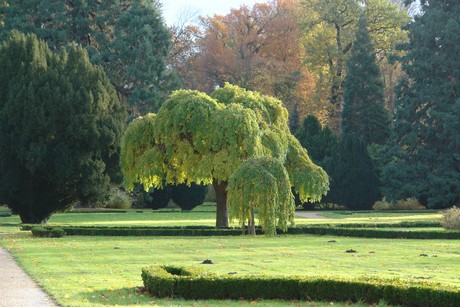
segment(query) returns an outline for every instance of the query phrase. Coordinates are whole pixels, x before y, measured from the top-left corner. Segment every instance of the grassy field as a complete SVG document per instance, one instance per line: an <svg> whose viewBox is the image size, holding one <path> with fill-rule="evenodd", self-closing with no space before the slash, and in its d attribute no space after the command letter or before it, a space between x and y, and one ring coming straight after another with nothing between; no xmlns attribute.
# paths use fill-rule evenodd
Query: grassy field
<svg viewBox="0 0 460 307"><path fill-rule="evenodd" d="M138 291L142 285L140 272L143 267L153 264L168 264L204 267L211 271L222 274L233 272L241 274L305 275L329 277L355 278L364 276L384 278L397 278L413 281L427 281L460 289L460 240L430 240L370 239L324 236L299 235L268 237L262 236L250 237L68 237L57 239L34 238L28 233L16 233L5 236L0 244L7 248L32 277L36 280L63 306L107 306L120 305L207 306L223 305L228 306L253 305L255 302L231 301L193 301L155 299ZM55 214L49 223L77 225L141 225L145 226L176 225L214 225L214 213L211 206L203 206L194 211L185 213L166 211L153 213L149 211L124 213L77 213ZM416 221L430 221L439 219L440 213L368 213L328 213L329 219L297 219L297 224L333 222L347 223L377 221L381 222ZM0 232L14 232L19 220L15 217L0 217ZM257 301L257 306L318 305L323 303L264 301ZM212 265L200 264L204 259L211 259L216 263ZM345 253L349 249L354 249L358 253Z"/></svg>

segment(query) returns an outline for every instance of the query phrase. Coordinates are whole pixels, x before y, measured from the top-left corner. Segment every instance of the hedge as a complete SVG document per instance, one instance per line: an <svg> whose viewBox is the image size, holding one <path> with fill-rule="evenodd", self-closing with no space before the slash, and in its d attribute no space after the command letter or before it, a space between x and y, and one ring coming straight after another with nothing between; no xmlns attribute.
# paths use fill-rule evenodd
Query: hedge
<svg viewBox="0 0 460 307"><path fill-rule="evenodd" d="M242 235L241 228L216 228L212 226L187 226L165 227L115 227L93 226L48 226L48 228L58 227L63 229L67 235L96 236L230 236ZM446 231L441 229L440 231L422 231L420 230L406 231L394 229L386 229L386 227L366 228L352 228L346 224L330 226L332 225L324 225L301 226L289 228L286 234L306 234L325 235L374 238L394 238L417 239L460 239L460 231ZM30 225L26 224L22 226L22 230L30 230L36 225ZM257 234L262 234L261 228L256 228Z"/></svg>
<svg viewBox="0 0 460 307"><path fill-rule="evenodd" d="M31 228L31 230L32 234L36 237L40 237L57 238L63 237L67 234L66 233L63 228L57 227L48 227L36 226Z"/></svg>
<svg viewBox="0 0 460 307"><path fill-rule="evenodd" d="M365 278L353 280L318 278L303 276L229 275L218 275L196 268L188 268L169 266L150 266L142 269L142 277L145 288L151 295L158 297L178 297L186 299L264 299L335 301L345 301L373 303L377 303L382 300L389 304L411 306L460 306L460 293L457 289L442 287L438 284L423 282L411 283L397 279L387 280L382 280L374 278Z"/></svg>
<svg viewBox="0 0 460 307"><path fill-rule="evenodd" d="M413 239L460 239L460 231L417 231L418 230L408 231L389 229L355 228L322 226L302 226L304 227L289 228L286 234L307 234L326 235L373 238L390 238Z"/></svg>

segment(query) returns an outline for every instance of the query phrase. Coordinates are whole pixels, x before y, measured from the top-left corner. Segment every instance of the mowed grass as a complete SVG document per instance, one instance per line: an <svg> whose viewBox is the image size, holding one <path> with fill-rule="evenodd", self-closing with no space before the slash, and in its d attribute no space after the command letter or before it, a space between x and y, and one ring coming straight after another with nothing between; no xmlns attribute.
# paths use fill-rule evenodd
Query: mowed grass
<svg viewBox="0 0 460 307"><path fill-rule="evenodd" d="M187 301L175 299L155 299L139 291L142 286L140 274L143 267L153 264L168 264L203 267L219 274L234 272L238 274L303 275L323 277L357 278L361 277L396 278L417 282L426 281L460 289L460 240L425 240L371 239L308 235L239 237L68 237L57 239L32 238L29 232L5 236L0 244L7 248L32 277L63 306L150 305L155 304L163 306L230 306L253 305L255 302L235 301ZM50 220L50 224L125 226L215 225L214 206L208 204L188 213L172 210L119 213L56 213ZM425 221L439 220L441 215L435 212L419 213L389 213L371 212L361 213L353 212L345 213L326 213L331 219L297 218L296 224L331 223ZM267 301L257 301L257 306L320 305L329 303ZM19 219L14 217L0 217L0 231L18 229ZM205 259L214 260L214 265L200 264ZM349 249L354 249L358 253L345 253Z"/></svg>
<svg viewBox="0 0 460 307"><path fill-rule="evenodd" d="M51 225L57 225L61 224L79 226L189 226L194 225L215 226L215 203L206 203L190 211L183 212L178 209L146 210L130 210L126 213L101 212L95 213L88 212L76 213L57 213L52 215L48 223ZM317 218L307 218L297 217L295 220L295 225L347 223L395 223L404 221L408 222L425 221L439 221L442 217L441 213L434 211L420 211L400 213L396 211L385 212L367 211L362 212L346 211L315 211L314 213L320 216ZM0 232L6 232L17 231L20 226L20 221L18 216L0 217ZM229 226L238 226L237 222L233 222Z"/></svg>
<svg viewBox="0 0 460 307"><path fill-rule="evenodd" d="M143 286L140 275L142 267L153 264L167 264L204 267L208 270L222 274L233 272L241 274L302 275L325 277L338 277L350 279L366 276L384 278L398 278L415 281L429 281L460 289L460 240L400 240L352 238L325 236L298 235L269 237L133 237L70 237L55 239L32 238L28 233L7 238L3 243L30 275L42 285L63 306L88 306L149 304L154 300L161 305L187 304L186 301L157 300L138 292L138 288ZM214 261L215 265L204 265L200 263L207 258ZM194 302L203 305L209 305L210 301ZM354 249L358 253L345 253L349 249Z"/></svg>

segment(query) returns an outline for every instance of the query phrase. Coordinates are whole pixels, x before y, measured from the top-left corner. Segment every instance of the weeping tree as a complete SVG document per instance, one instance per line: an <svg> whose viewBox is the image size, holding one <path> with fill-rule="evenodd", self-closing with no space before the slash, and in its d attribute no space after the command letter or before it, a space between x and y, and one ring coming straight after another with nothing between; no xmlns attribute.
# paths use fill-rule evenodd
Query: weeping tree
<svg viewBox="0 0 460 307"><path fill-rule="evenodd" d="M248 220L249 234L255 234L255 209L258 209L258 218L264 232L269 235L276 234L276 228L286 231L289 223L294 224L295 207L289 176L282 162L278 159L267 157L249 159L242 163L230 177L228 188L228 204L230 211L230 217L239 221L244 234L245 230L245 221Z"/></svg>
<svg viewBox="0 0 460 307"><path fill-rule="evenodd" d="M147 189L151 187L160 188L165 184L213 184L216 194L217 209L216 227L228 227L227 190L229 178L244 161L254 158L269 157L278 159L284 165L289 177L289 182L303 201L318 200L329 190L328 175L318 166L312 163L306 151L289 131L287 111L277 99L227 84L223 88L219 88L209 96L201 92L181 90L174 92L155 115L151 114L134 120L129 126L122 140L121 167L124 173L127 188L132 189L135 183L140 183Z"/></svg>

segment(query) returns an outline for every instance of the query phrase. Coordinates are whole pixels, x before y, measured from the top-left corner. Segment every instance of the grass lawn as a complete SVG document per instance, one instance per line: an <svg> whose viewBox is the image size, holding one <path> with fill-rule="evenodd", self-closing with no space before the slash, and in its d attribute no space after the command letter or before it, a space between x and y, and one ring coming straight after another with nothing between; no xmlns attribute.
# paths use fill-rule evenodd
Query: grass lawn
<svg viewBox="0 0 460 307"><path fill-rule="evenodd" d="M371 239L302 235L281 236L269 238L264 236L252 237L71 237L56 239L33 238L28 234L20 234L6 239L3 243L26 270L50 293L64 306L81 306L147 304L154 299L138 293L137 288L142 286L140 275L141 268L151 264L170 264L192 266L204 266L200 263L207 258L214 261L215 265L207 265L206 269L223 274L234 272L241 274L309 275L318 276L336 276L346 278L365 276L385 278L398 278L417 281L424 280L460 288L460 240L405 240ZM355 249L357 253L346 253L346 249ZM167 300L155 300L164 304L169 304ZM328 240L337 240L334 244ZM210 302L200 302L205 305Z"/></svg>
<svg viewBox="0 0 460 307"><path fill-rule="evenodd" d="M33 238L28 232L7 235L0 241L0 245L6 247L33 278L37 281L63 306L149 305L176 306L212 306L221 305L230 306L253 305L255 302L231 301L193 301L156 299L138 291L142 284L140 274L143 267L153 264L169 264L202 267L201 261L211 258L216 264L204 266L209 270L222 274L233 272L240 274L306 275L329 277L355 278L364 276L384 278L398 278L416 282L426 281L460 289L460 240L426 240L372 239L306 235L241 237L90 237L72 236L56 239ZM150 226L173 225L214 225L215 213L212 206L207 205L190 212L163 211L159 212L99 213L56 213L50 220L50 224L89 225L135 225ZM367 212L350 214L326 213L332 219L315 219L297 218L297 224L369 222L430 221L439 219L441 215L435 212L398 214L394 213ZM17 216L0 217L0 232L16 232L19 221ZM317 304L306 302L257 301L257 306L276 306ZM354 249L358 253L345 253L349 249Z"/></svg>

